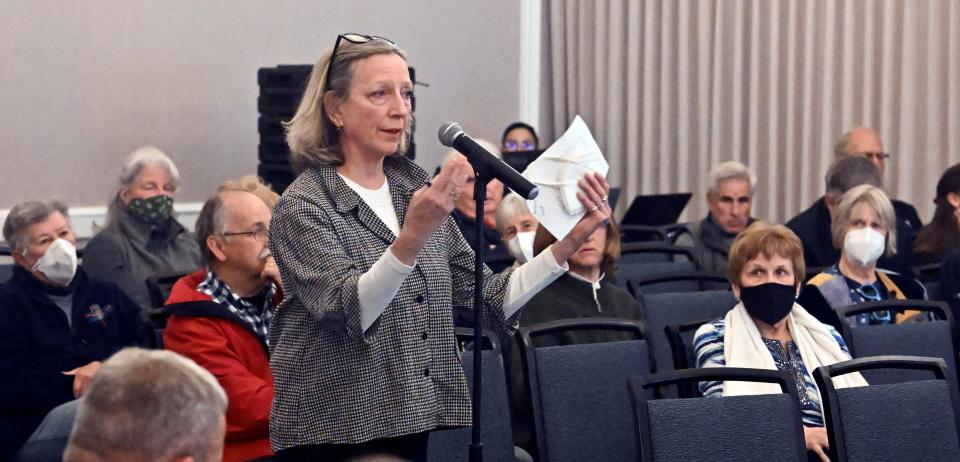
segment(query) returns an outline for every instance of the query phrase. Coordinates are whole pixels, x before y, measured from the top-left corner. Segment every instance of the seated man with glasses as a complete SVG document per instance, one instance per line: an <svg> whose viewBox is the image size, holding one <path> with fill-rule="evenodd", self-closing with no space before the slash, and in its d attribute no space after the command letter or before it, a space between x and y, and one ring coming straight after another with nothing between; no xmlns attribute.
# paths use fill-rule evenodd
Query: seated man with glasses
<svg viewBox="0 0 960 462"><path fill-rule="evenodd" d="M836 243L832 230L832 218L843 194L858 185L869 184L881 189L883 185L881 173L873 162L862 156L847 156L833 162L825 177L826 188L825 194L806 210L789 220L786 224L801 240L803 244L805 264L810 268L822 269L836 264L840 257L840 243ZM912 272L911 266L913 259L913 231L907 223L896 216L890 228L895 232L894 246L895 250L881 256L877 263L878 267L906 274Z"/></svg>
<svg viewBox="0 0 960 462"><path fill-rule="evenodd" d="M914 278L878 268L878 260L881 255L890 255L896 252L897 229L890 225L896 222L891 202L880 188L865 183L851 189L841 196L833 214L832 231L834 245L841 249L839 261L811 279L803 288L797 302L820 321L838 328L842 321L836 313L836 309L851 305L889 299L926 299L926 289ZM917 313L879 311L859 315L845 321L855 326L898 323Z"/></svg>
<svg viewBox="0 0 960 462"><path fill-rule="evenodd" d="M885 150L879 134L874 129L863 127L855 127L843 135L835 145L836 160L849 156L862 156L867 158L877 166L882 177L885 171L886 161L891 158L891 154ZM892 203L896 216L910 226L911 230L915 233L923 226L915 207L908 203L900 200L891 198Z"/></svg>
<svg viewBox="0 0 960 462"><path fill-rule="evenodd" d="M278 269L267 247L271 211L263 200L249 191L222 190L204 204L196 224L196 236L207 267L181 278L173 287L164 309L172 315L164 332L165 348L187 356L212 373L229 396L224 461L246 460L272 455L269 440L269 415L274 393L273 380L269 366L267 335L274 308L281 300L281 282Z"/></svg>

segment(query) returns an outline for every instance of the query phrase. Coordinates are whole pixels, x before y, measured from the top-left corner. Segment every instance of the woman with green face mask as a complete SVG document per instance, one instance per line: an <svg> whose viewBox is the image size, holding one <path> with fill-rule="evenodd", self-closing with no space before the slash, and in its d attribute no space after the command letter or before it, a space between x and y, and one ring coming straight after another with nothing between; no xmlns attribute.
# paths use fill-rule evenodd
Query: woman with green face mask
<svg viewBox="0 0 960 462"><path fill-rule="evenodd" d="M159 149L152 147L143 147L131 152L121 169L119 186L109 206L106 225L85 247L83 266L93 277L116 282L140 306L146 316L153 308L145 284L146 277L186 273L201 266L199 248L185 228L173 217L173 199L179 180L179 173L173 162Z"/></svg>

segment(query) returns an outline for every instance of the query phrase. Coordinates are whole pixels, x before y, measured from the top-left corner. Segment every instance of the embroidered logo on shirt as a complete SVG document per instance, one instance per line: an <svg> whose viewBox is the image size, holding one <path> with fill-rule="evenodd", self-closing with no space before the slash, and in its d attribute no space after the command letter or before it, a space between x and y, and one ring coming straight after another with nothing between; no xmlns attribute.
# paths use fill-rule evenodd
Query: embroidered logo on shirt
<svg viewBox="0 0 960 462"><path fill-rule="evenodd" d="M106 327L105 319L108 314L113 311L113 307L109 304L105 305L101 308L99 304L92 304L89 309L89 313L84 315L87 320L91 323L95 323L99 322L102 326Z"/></svg>

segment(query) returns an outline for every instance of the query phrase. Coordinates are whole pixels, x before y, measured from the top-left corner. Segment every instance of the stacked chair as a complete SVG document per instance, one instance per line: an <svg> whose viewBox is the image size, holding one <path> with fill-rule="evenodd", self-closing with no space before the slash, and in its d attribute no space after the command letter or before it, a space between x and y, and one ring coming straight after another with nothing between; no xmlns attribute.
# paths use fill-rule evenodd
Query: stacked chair
<svg viewBox="0 0 960 462"><path fill-rule="evenodd" d="M278 193L282 193L295 177L289 163L289 149L286 143L283 122L291 119L295 113L307 83L312 67L308 65L281 65L276 67L259 69L257 77L260 93L258 99L258 110L260 114L258 121L258 131L260 135L258 175Z"/></svg>

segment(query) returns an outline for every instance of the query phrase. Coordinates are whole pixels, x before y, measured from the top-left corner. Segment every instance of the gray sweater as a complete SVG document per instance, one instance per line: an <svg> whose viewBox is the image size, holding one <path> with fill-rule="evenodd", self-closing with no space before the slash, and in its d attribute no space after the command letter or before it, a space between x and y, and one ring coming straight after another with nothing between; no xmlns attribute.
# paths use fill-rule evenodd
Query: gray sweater
<svg viewBox="0 0 960 462"><path fill-rule="evenodd" d="M118 220L103 229L90 240L84 251L83 266L92 277L116 283L132 299L141 307L145 316L153 307L144 281L150 276L162 276L189 272L202 266L198 244L180 223L171 217L164 225L155 228L121 210Z"/></svg>

